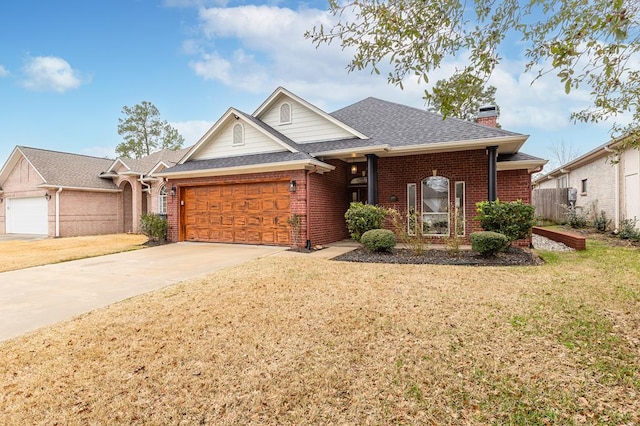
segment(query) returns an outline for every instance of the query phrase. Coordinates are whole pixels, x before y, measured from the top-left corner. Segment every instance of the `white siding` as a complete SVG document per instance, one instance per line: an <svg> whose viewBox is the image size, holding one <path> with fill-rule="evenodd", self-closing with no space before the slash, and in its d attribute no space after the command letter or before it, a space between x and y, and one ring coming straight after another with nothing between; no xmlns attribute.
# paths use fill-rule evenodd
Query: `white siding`
<svg viewBox="0 0 640 426"><path fill-rule="evenodd" d="M355 137L350 133L303 105L293 100L286 98L274 103L273 107L263 113L260 118L265 123L288 137L295 142L300 143L311 142L325 140L335 140ZM291 105L291 124L280 124L280 107L285 101Z"/></svg>
<svg viewBox="0 0 640 426"><path fill-rule="evenodd" d="M261 153L285 151L284 147L245 122L241 122L244 126L244 145L233 145L233 126L238 123L234 121L230 123L218 134L217 138L209 142L205 148L192 159L197 160L219 158L233 156L257 154Z"/></svg>

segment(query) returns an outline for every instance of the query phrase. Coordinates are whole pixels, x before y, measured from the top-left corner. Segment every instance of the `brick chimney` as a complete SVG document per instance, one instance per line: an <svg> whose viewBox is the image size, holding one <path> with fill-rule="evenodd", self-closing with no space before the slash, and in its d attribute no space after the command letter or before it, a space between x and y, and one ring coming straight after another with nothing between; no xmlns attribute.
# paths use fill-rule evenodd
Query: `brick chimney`
<svg viewBox="0 0 640 426"><path fill-rule="evenodd" d="M496 105L487 105L479 108L478 114L476 118L476 123L489 127L497 127L497 123L498 111Z"/></svg>

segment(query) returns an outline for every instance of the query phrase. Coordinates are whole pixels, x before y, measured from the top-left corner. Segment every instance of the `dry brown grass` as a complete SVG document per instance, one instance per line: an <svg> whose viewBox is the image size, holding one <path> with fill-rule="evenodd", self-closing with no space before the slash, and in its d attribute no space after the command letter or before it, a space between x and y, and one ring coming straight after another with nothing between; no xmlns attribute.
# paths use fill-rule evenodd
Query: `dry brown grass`
<svg viewBox="0 0 640 426"><path fill-rule="evenodd" d="M149 239L145 236L140 234L115 234L111 235L88 236L37 240L33 241L0 241L0 272L1 272L54 263L132 250L139 248Z"/></svg>
<svg viewBox="0 0 640 426"><path fill-rule="evenodd" d="M291 425L306 424L640 424L640 367L638 359L640 340L640 255L637 250L596 248L587 253L570 253L548 256L550 263L539 267L479 268L418 265L354 264L302 258L266 258L98 310L71 321L0 344L0 416L5 424L211 424L222 425L255 424Z"/></svg>

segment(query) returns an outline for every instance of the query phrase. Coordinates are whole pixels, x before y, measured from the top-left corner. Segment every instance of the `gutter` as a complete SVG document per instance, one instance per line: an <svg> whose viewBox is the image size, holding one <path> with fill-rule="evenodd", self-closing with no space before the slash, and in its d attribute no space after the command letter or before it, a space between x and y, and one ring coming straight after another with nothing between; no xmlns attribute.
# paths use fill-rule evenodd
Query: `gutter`
<svg viewBox="0 0 640 426"><path fill-rule="evenodd" d="M55 237L60 237L60 193L62 192L63 188L64 187L58 187L57 191L55 193Z"/></svg>

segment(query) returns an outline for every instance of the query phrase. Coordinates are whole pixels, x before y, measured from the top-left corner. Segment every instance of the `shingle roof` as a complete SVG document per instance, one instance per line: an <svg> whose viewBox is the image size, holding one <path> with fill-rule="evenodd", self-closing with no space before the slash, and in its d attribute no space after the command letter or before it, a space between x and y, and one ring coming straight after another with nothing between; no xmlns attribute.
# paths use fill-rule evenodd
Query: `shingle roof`
<svg viewBox="0 0 640 426"><path fill-rule="evenodd" d="M499 162L522 161L535 160L539 160L544 161L543 159L521 152L511 154L499 154L497 160Z"/></svg>
<svg viewBox="0 0 640 426"><path fill-rule="evenodd" d="M148 174L160 161L164 161L169 166L176 164L187 152L191 148L183 148L185 149L175 150L165 149L153 153L139 159L135 159L120 157L119 159L130 168L132 172L136 172L142 174Z"/></svg>
<svg viewBox="0 0 640 426"><path fill-rule="evenodd" d="M370 97L329 114L330 115L368 136L370 145L381 145L385 144L394 147L431 144L449 142L519 136L525 136L520 134L496 128L486 126L451 117L444 119L440 114Z"/></svg>
<svg viewBox="0 0 640 426"><path fill-rule="evenodd" d="M167 170L171 172L179 172L216 169L267 164L274 164L294 161L313 160L314 158L308 154L303 152L294 153L287 151L281 152L265 153L259 154L219 158L203 160L199 160L189 161L175 166Z"/></svg>
<svg viewBox="0 0 640 426"><path fill-rule="evenodd" d="M112 164L113 160L109 159L40 149L21 146L17 147L42 176L48 185L57 186L78 188L97 189L118 189L111 179L104 179L99 177L99 174L104 171Z"/></svg>

